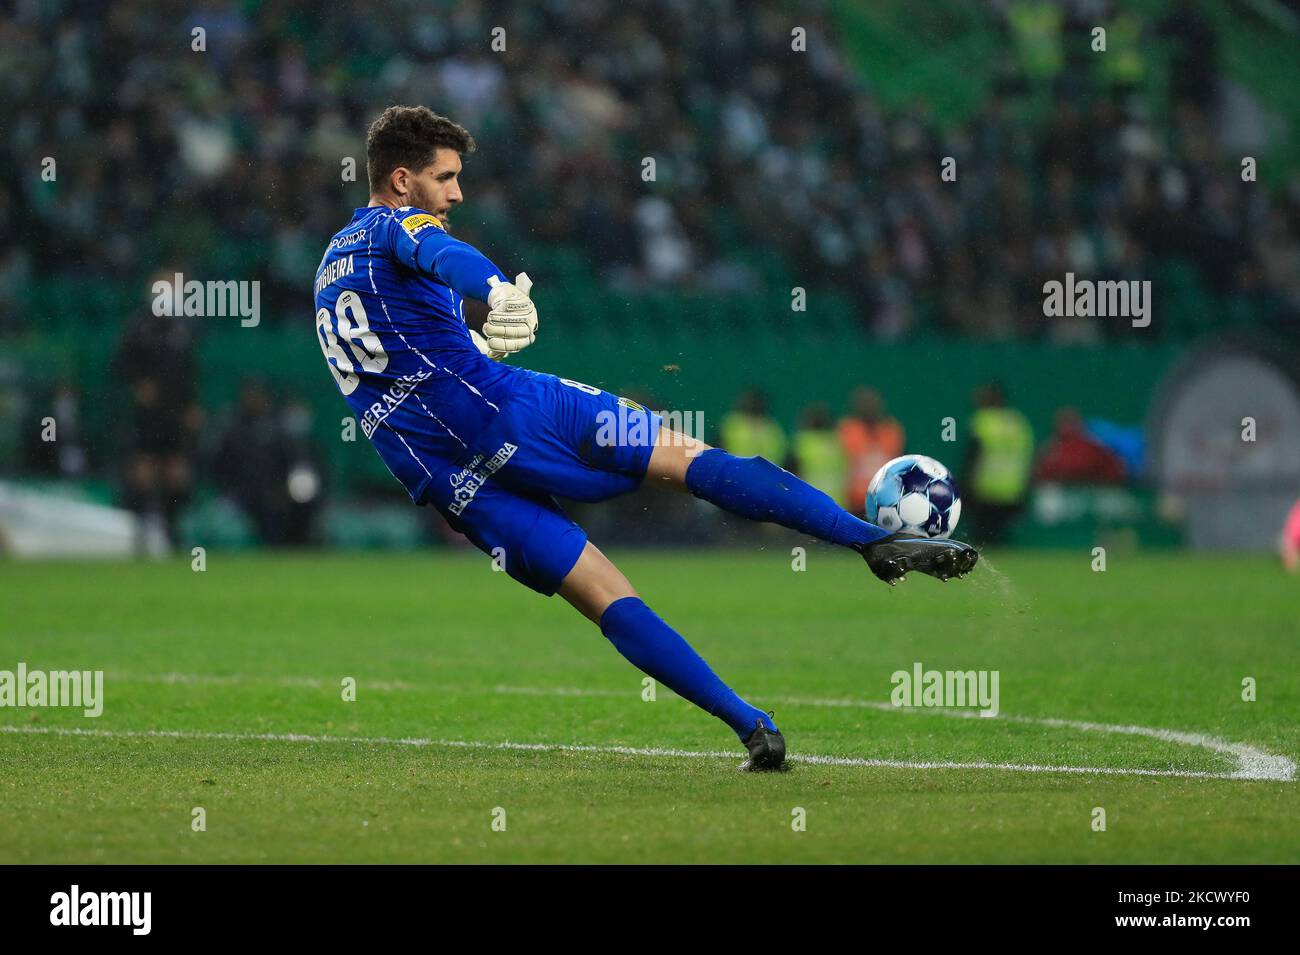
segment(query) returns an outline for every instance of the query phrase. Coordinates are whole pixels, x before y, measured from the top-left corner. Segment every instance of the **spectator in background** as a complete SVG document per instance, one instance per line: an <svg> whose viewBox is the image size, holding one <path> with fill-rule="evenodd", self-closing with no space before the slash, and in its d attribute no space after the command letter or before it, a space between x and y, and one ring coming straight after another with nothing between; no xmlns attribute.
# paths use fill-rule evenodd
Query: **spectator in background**
<svg viewBox="0 0 1300 955"><path fill-rule="evenodd" d="M721 444L733 454L739 456L761 456L774 463L785 462L788 449L786 434L778 422L770 415L767 396L761 390L752 389L743 393L738 399L733 410L724 416L719 429Z"/></svg>
<svg viewBox="0 0 1300 955"><path fill-rule="evenodd" d="M843 506L846 483L846 465L845 456L828 408L821 402L804 408L800 426L793 436L791 452L791 470L813 486L824 490Z"/></svg>
<svg viewBox="0 0 1300 955"><path fill-rule="evenodd" d="M1034 470L1034 478L1039 481L1050 481L1070 483L1123 483L1126 478L1126 467L1121 458L1087 432L1079 412L1072 408L1064 408L1057 412L1054 432L1040 454Z"/></svg>
<svg viewBox="0 0 1300 955"><path fill-rule="evenodd" d="M968 503L962 514L973 517L974 535L982 544L999 544L1004 538L1007 526L1023 507L1027 495L1033 457L1033 435L1027 419L1017 410L1007 407L1003 387L992 381L977 391L975 398L977 409L972 418L962 488Z"/></svg>
<svg viewBox="0 0 1300 955"><path fill-rule="evenodd" d="M615 287L739 287L754 256L770 257L813 283L854 291L876 336L897 337L930 320L920 302L940 281L939 323L978 336L1101 333L1105 326L1016 321L1040 300L1043 279L1060 275L1059 257L1092 263L1099 276L1146 280L1165 256L1181 255L1233 287L1248 275L1260 317L1299 314L1300 210L1286 191L1247 187L1233 170L1265 108L1248 86L1224 82L1216 20L1184 3L1157 20L1102 0L991 0L982 6L1007 51L982 110L956 125L936 123L924 101L888 108L853 64L852 35L837 27L832 4L803 5L810 60L770 54L790 44L787 3L771 0L625 4L552 3L515 22L505 58L480 49L500 4L458 3L453 25L359 30L346 9L294 0L255 4L223 0L197 7L117 0L102 17L78 16L76 3L9 4L0 19L7 55L9 125L0 145L6 167L30 171L0 183L0 229L21 248L0 252L0 325L10 302L22 306L40 261L80 274L104 263L123 276L143 269L157 247L184 249L197 268L265 281L262 306L272 322L300 307L299 275L318 261L314 239L351 215L354 194L338 188L339 158L357 155L356 129L381 103L440 102L477 137L475 212L458 226L472 243L480 230L506 231L509 245L585 246L589 266ZM1168 61L1167 94L1132 96L1133 82L1153 72L1149 48ZM209 51L200 57L171 55L170 36L205 27ZM961 183L944 184L932 173L931 156L961 156ZM1076 39L1104 20L1109 52L1099 57ZM69 157L55 182L34 175L46 155ZM659 157L653 181L622 173L648 155ZM612 56L584 40L611 37Z"/></svg>
<svg viewBox="0 0 1300 955"><path fill-rule="evenodd" d="M1293 573L1300 572L1300 500L1298 500L1289 513L1284 524L1280 542L1280 554L1283 565L1286 570Z"/></svg>
<svg viewBox="0 0 1300 955"><path fill-rule="evenodd" d="M233 500L251 519L262 543L271 546L303 544L310 540L314 516L319 505L321 482L319 455L310 438L311 415L306 406L296 399L286 400L283 412L278 413L265 382L253 377L242 384L235 416L227 424L218 443L213 472L218 489Z"/></svg>
<svg viewBox="0 0 1300 955"><path fill-rule="evenodd" d="M1101 418L1093 417L1084 420L1083 425L1090 437L1101 444L1119 458L1124 467L1126 478L1130 482L1141 479L1145 472L1146 438L1142 425L1125 425Z"/></svg>
<svg viewBox="0 0 1300 955"><path fill-rule="evenodd" d="M1026 2L1009 5L1006 15L1015 48L1024 76L1049 80L1060 72L1064 64L1061 35L1064 12L1059 4L1042 0L1035 2Z"/></svg>
<svg viewBox="0 0 1300 955"><path fill-rule="evenodd" d="M312 543L315 537L315 525L322 500L323 482L323 454L312 436L313 416L310 407L298 396L290 396L284 403L284 408L280 417L282 441L287 465L286 489L288 497L283 542L291 546L302 546Z"/></svg>
<svg viewBox="0 0 1300 955"><path fill-rule="evenodd" d="M177 547L177 516L191 494L194 476L193 459L203 415L195 393L197 378L195 355L197 327L193 319L143 314L130 325L118 345L111 367L129 391L126 420L124 494L124 505L139 517L136 546L141 554L148 549L152 527L159 527L170 547Z"/></svg>
<svg viewBox="0 0 1300 955"><path fill-rule="evenodd" d="M29 467L36 473L52 476L73 478L82 476L88 469L88 458L84 443L84 432L81 422L81 395L69 381L62 381L57 385L46 406L47 410L40 416L53 418L54 425L54 440L46 440L45 424L27 429L26 457Z"/></svg>
<svg viewBox="0 0 1300 955"><path fill-rule="evenodd" d="M221 432L212 469L214 483L221 494L229 498L247 514L256 528L262 543L271 544L280 539L287 496L286 487L287 470L271 405L271 399L265 383L259 379L247 379L241 386L235 412Z"/></svg>
<svg viewBox="0 0 1300 955"><path fill-rule="evenodd" d="M846 506L854 514L863 514L865 507L865 497L870 480L882 465L903 453L905 435L902 426L894 419L886 414L883 399L877 390L860 386L853 392L851 412L839 421L838 436L848 468L848 482L844 493L847 499Z"/></svg>

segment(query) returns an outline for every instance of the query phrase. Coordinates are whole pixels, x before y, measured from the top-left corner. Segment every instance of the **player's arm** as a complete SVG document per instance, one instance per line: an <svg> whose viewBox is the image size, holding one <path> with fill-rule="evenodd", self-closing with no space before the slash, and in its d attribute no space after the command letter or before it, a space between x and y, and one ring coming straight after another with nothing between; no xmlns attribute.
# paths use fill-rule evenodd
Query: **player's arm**
<svg viewBox="0 0 1300 955"><path fill-rule="evenodd" d="M490 308L481 333L492 357L521 350L535 340L537 325L536 307L530 299L531 280L522 272L513 284L507 280L503 272L476 248L447 234L434 216L417 210L412 210L397 218L391 231L392 253L407 266L438 278L466 298L486 302Z"/></svg>

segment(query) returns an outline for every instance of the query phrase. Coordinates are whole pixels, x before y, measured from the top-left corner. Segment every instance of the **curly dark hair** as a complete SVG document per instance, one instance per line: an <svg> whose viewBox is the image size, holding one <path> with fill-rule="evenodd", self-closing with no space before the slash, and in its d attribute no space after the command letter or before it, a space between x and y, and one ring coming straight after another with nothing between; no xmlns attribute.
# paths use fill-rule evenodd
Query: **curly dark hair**
<svg viewBox="0 0 1300 955"><path fill-rule="evenodd" d="M386 108L369 127L366 144L368 180L372 193L381 191L393 170L403 166L416 171L432 164L437 148L451 148L462 154L473 153L476 143L465 128L423 106L394 106Z"/></svg>

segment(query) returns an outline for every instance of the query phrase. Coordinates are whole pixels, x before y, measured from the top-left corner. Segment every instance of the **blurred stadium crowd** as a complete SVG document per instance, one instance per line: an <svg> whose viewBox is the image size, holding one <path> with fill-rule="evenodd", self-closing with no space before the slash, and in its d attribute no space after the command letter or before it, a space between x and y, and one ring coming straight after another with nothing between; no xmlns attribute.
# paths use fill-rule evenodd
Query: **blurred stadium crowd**
<svg viewBox="0 0 1300 955"><path fill-rule="evenodd" d="M842 290L866 333L880 341L929 328L981 338L1044 335L1063 342L1131 334L1126 324L1044 321L1041 283L1064 275L1154 279L1172 261L1200 292L1231 304L1222 319L1294 322L1300 317L1300 178L1274 189L1240 179L1241 150L1273 135L1249 93L1219 74L1215 31L1191 3L1161 20L1126 17L1106 0L985 2L980 7L1005 40L995 84L978 111L956 123L938 121L925 101L888 109L845 47L836 3L747 0L384 2L357 8L292 0L209 0L193 7L136 0L17 0L0 15L0 51L10 118L0 148L0 229L17 240L0 247L0 332L26 322L25 296L35 278L89 277L144 288L157 268L260 281L266 322L300 321L323 243L364 199L364 129L380 106L394 102L426 103L469 127L480 144L464 175L469 205L453 218L458 234L508 262L533 249L569 249L595 282L623 291L676 289L741 294L784 282ZM295 515L292 475L307 502L320 490L304 405L268 399L267 385L249 380L228 412L198 410L185 323L164 343L129 316L85 316L124 328L114 374L131 397L134 438L122 473L123 502L173 521L200 471L252 515L266 541L298 542L310 536L310 521ZM737 451L785 461L859 506L870 472L905 446L879 395L862 390L838 409L810 407L789 435L766 413L760 393L744 394L716 436ZM1107 482L1131 479L1141 466L1124 455L1125 435L1109 441L1067 410L1037 466ZM1032 440L1011 439L1018 476L1001 489L1017 507L1034 470ZM225 428L258 434L245 467L222 466ZM86 459L62 450L58 460L33 444L30 463L58 473L84 473ZM1100 19L1112 24L1114 55L1098 60L1078 38ZM993 385L975 399L980 410L1004 408ZM1155 50L1168 80L1151 100ZM940 180L939 157L955 159L956 181ZM806 53L791 50L793 25L806 30ZM54 398L75 409L76 389L60 386ZM45 156L58 157L57 178L41 177ZM492 50L493 27L505 27L505 50ZM655 181L643 181L643 158L655 159ZM202 51L191 48L194 27L204 30ZM343 180L348 157L357 181Z"/></svg>
<svg viewBox="0 0 1300 955"><path fill-rule="evenodd" d="M392 102L429 103L471 128L482 146L465 177L473 207L456 223L467 237L577 247L604 281L620 286L742 288L757 280L754 264L778 250L801 285L837 285L853 290L864 323L881 336L905 335L918 321L918 301L934 294L938 325L979 335L1029 334L1053 327L1041 320L1042 281L1065 273L1151 278L1158 259L1171 255L1192 262L1210 288L1253 300L1266 315L1300 315L1300 187L1276 193L1240 180L1238 166L1255 116L1216 71L1216 34L1189 3L1155 23L1120 18L1109 2L987 3L1006 35L1000 81L977 116L945 129L931 120L925 102L888 112L842 49L826 2L800 3L797 18L781 0L606 2L550 0L524 5L478 0L450 4L391 2L363 8L285 0L213 0L193 7L124 0L106 6L74 0L21 1L0 18L11 117L1 149L12 170L0 190L0 223L25 240L3 251L0 285L9 290L34 268L83 269L145 277L170 251L199 268L264 280L271 320L301 313L305 275L360 193L339 178L342 157L355 157L364 183L362 131L379 106ZM1150 49L1168 50L1167 103L1129 95L1152 69ZM1065 43L1101 20L1112 23L1112 56L1097 58L1084 43ZM1020 105L1036 89L1050 90L1051 109L1033 116ZM957 182L940 182L936 158L956 159ZM59 156L58 181L41 181L41 158ZM806 30L806 54L790 50L794 22ZM656 159L656 184L641 181L642 157ZM194 26L206 30L204 53L188 49ZM506 50L489 49L495 26L505 26ZM1096 335L1101 325L1071 323L1070 334Z"/></svg>

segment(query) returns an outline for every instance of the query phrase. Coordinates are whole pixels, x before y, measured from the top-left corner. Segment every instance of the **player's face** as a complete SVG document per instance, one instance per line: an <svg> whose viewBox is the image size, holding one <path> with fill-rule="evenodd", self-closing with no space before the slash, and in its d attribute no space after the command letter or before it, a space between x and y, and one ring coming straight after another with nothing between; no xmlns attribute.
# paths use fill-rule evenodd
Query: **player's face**
<svg viewBox="0 0 1300 955"><path fill-rule="evenodd" d="M450 209L463 200L458 178L463 166L459 155L454 149L440 148L436 151L434 162L421 170L411 172L407 179L407 203L432 213L445 224Z"/></svg>

